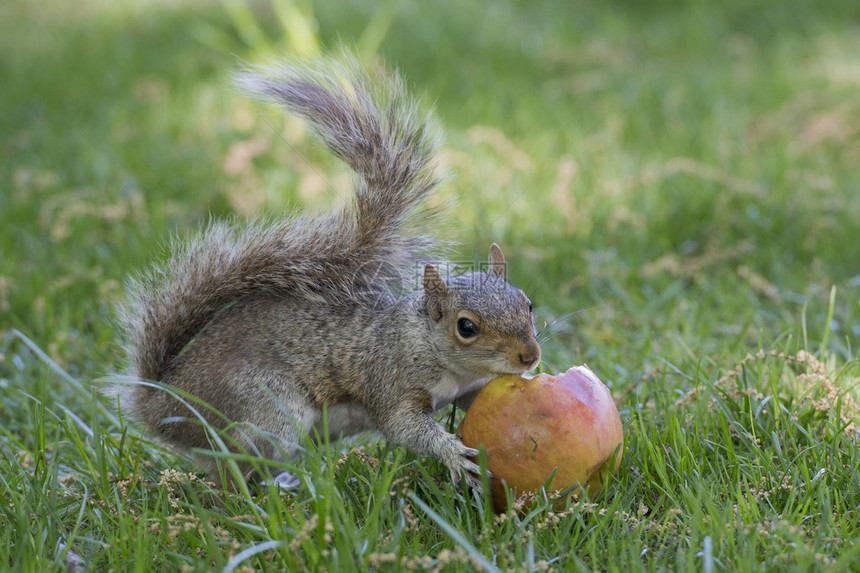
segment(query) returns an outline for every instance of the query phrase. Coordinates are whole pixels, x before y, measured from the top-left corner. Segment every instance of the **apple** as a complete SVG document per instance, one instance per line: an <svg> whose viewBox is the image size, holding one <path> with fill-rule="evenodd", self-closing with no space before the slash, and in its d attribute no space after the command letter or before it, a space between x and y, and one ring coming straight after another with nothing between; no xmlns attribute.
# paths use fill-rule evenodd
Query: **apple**
<svg viewBox="0 0 860 573"><path fill-rule="evenodd" d="M528 379L514 374L495 377L479 393L467 411L458 431L464 444L473 448L486 448L488 469L496 479L491 479L491 493L496 511L503 512L507 506L506 486L514 490L514 497L539 491L553 475L546 491L565 490L577 485L587 487L591 496L595 495L605 482L609 469L617 467L621 459L623 448L623 430L618 412L609 390L587 366L574 366L564 373L556 375L540 374ZM578 496L578 487L570 492Z"/></svg>

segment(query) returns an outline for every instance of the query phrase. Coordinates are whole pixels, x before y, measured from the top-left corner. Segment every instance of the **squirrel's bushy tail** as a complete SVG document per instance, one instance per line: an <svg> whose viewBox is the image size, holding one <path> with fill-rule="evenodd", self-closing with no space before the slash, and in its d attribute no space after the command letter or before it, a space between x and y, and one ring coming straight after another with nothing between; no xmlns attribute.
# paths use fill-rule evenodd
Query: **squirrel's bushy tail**
<svg viewBox="0 0 860 573"><path fill-rule="evenodd" d="M357 174L355 196L342 209L322 218L292 216L275 222L256 221L242 225L214 221L200 236L189 241L174 240L168 261L140 275L130 285L128 301L120 312L120 321L127 339L131 373L139 379L159 380L171 361L218 312L239 298L253 294L278 293L333 304L355 299L361 291L393 283L434 245L428 237L403 230L416 206L433 190L437 181L434 171L435 138L428 130L427 118L406 95L403 82L395 73L372 79L347 55L336 62L324 59L314 64L281 64L271 67L246 69L236 76L236 82L244 91L281 104L307 120L320 139Z"/></svg>

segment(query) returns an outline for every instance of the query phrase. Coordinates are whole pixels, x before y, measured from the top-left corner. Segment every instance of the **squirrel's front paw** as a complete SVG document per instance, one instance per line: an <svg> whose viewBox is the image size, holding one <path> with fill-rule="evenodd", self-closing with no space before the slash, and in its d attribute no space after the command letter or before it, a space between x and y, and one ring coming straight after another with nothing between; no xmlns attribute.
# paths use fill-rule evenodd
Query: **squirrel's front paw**
<svg viewBox="0 0 860 573"><path fill-rule="evenodd" d="M467 488L476 490L480 493L482 491L481 472L480 466L473 462L470 458L476 458L478 454L478 450L465 446L461 441L459 436L450 435L449 447L442 460L449 469L451 474L451 479L455 485L459 485L462 477Z"/></svg>

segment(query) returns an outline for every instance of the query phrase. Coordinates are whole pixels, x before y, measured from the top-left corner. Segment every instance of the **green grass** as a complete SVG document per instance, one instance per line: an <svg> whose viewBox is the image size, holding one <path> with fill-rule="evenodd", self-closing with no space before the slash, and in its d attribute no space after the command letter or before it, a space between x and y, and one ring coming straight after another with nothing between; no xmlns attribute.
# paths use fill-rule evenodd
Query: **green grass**
<svg viewBox="0 0 860 573"><path fill-rule="evenodd" d="M568 315L544 349L545 371L585 362L611 387L627 433L623 463L603 496L553 510L547 502L526 513L495 517L487 501L452 488L441 465L374 441L308 447L303 461L292 467L302 486L283 496L255 488L217 504L192 465L142 438L97 397L100 379L122 367L111 316L128 274L161 254L169 234L197 229L208 217L297 207L325 211L338 198L320 186L318 170L344 195L349 187L345 170L274 113L262 112L229 87L229 72L246 51L230 55L194 40L202 22L228 32L232 23L217 4L194 2L67 3L0 3L0 495L0 571L58 571L76 555L94 570L348 570L389 569L469 570L488 565L504 570L847 570L860 568L860 410L860 239L860 6L854 0L778 2L443 2L399 6L379 52L404 72L415 92L434 102L448 139L443 161L453 174L441 194L460 203L445 233L462 242L461 258L481 258L491 240L503 244L513 281L531 294L541 322ZM372 3L353 1L314 5L323 45L355 42L376 10Z"/></svg>

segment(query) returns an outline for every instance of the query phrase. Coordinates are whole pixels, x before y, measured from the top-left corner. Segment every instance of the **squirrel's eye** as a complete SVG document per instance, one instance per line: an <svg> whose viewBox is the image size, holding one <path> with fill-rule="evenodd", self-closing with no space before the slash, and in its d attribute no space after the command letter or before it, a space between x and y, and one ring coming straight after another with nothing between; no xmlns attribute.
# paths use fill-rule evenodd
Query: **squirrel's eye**
<svg viewBox="0 0 860 573"><path fill-rule="evenodd" d="M457 323L457 330L459 335L464 338L469 338L473 337L477 335L477 329L473 322L467 318L460 318Z"/></svg>
<svg viewBox="0 0 860 573"><path fill-rule="evenodd" d="M527 300L528 304L528 308L530 313L532 312L532 304L531 300Z"/></svg>

